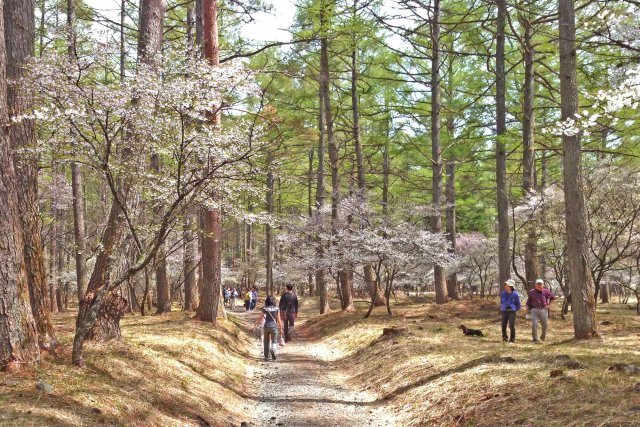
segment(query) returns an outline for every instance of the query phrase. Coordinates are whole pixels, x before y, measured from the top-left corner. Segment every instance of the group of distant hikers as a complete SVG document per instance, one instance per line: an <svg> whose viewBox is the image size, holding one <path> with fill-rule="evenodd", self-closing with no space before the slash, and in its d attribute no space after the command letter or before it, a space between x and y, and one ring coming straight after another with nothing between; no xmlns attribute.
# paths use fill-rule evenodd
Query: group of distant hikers
<svg viewBox="0 0 640 427"><path fill-rule="evenodd" d="M552 301L556 298L549 289L545 288L543 279L536 279L534 288L528 291L528 297L525 305L526 319L530 319L532 324L532 341L538 344L545 341L546 337L549 315L549 308ZM516 335L515 324L516 312L521 309L521 303L520 298L515 288L515 280L509 279L504 282L504 289L501 293L501 304L500 308L502 321L501 325L502 333L502 341L510 343L515 343ZM538 338L538 322L542 327L541 335ZM507 323L509 327L509 336L507 336Z"/></svg>
<svg viewBox="0 0 640 427"><path fill-rule="evenodd" d="M272 295L267 296L259 317L254 324L255 328L261 328L264 360L276 360L276 349L292 339L292 333L298 313L298 299L293 289L293 285L288 284L279 301ZM545 342L548 324L550 303L556 298L550 290L544 287L544 279L536 279L534 288L528 291L528 297L525 304L526 318L531 320L532 334L532 341L536 343ZM515 282L512 278L504 281L504 289L501 293L501 306L500 304L502 340L509 343L515 343L516 337L515 321L517 312L522 308L519 294L515 288ZM247 291L245 298L245 308L248 312L254 309L258 298L257 287ZM231 300L238 296L235 288L229 289L225 288L225 303L229 294ZM538 326L539 322L542 327L540 336L538 336ZM507 335L507 325L509 330L509 335Z"/></svg>
<svg viewBox="0 0 640 427"><path fill-rule="evenodd" d="M231 310L235 310L236 304L236 300L241 296L237 288L228 286L224 286L223 289L224 306ZM257 305L258 295L258 291L257 287L253 287L248 289L244 295L244 306L246 311L253 311Z"/></svg>
<svg viewBox="0 0 640 427"><path fill-rule="evenodd" d="M276 360L276 351L279 346L283 346L292 339L292 334L299 309L298 299L293 289L293 285L288 284L285 291L282 294L278 304L273 294L267 297L260 316L256 321L254 326L262 329L263 356L265 361L272 360Z"/></svg>

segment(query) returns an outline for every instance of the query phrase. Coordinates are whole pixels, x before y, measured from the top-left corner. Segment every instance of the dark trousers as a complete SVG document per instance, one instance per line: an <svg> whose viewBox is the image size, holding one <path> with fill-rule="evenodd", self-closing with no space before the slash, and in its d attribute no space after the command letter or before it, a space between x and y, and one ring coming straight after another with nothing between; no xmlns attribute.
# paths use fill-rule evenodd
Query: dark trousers
<svg viewBox="0 0 640 427"><path fill-rule="evenodd" d="M292 337L291 336L294 326L295 322L295 312L286 312L283 321L284 319L284 330L285 342L287 342L291 341Z"/></svg>
<svg viewBox="0 0 640 427"><path fill-rule="evenodd" d="M503 341L507 341L507 322L509 325L510 332L509 341L511 342L515 342L516 333L515 328L515 323L516 311L501 311L502 325L502 337Z"/></svg>

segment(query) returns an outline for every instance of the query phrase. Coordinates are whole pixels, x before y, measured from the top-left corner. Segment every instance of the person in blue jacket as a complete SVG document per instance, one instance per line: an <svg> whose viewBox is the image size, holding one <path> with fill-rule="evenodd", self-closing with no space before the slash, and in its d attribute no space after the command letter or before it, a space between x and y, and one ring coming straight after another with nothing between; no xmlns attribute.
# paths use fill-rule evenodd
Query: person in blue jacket
<svg viewBox="0 0 640 427"><path fill-rule="evenodd" d="M516 332L515 329L515 321L516 313L521 307L520 297L515 289L515 281L512 279L508 279L504 284L504 289L501 294L501 307L500 307L502 322L502 338L504 342L515 343ZM508 323L510 331L509 337L507 337L507 323Z"/></svg>

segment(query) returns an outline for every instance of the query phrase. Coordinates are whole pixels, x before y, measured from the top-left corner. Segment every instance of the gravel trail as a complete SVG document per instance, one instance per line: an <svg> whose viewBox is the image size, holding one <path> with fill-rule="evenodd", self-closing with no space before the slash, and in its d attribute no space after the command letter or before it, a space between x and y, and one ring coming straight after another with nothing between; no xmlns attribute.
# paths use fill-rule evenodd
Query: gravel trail
<svg viewBox="0 0 640 427"><path fill-rule="evenodd" d="M304 334L304 325L297 326L293 341L278 349L277 360L266 362L262 360L262 347L257 337L250 357L255 361L248 369L247 376L251 382L250 396L255 396L255 404L244 407L250 422L243 425L258 427L286 426L291 427L318 426L357 426L384 427L396 425L392 414L387 413L375 394L359 390L349 382L348 374L341 370L334 351L321 342L313 340Z"/></svg>

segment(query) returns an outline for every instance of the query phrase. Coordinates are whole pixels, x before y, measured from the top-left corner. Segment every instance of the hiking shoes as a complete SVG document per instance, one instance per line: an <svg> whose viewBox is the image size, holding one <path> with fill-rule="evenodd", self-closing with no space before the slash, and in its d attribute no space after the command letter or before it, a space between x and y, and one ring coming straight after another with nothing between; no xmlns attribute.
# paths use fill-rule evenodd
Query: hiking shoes
<svg viewBox="0 0 640 427"><path fill-rule="evenodd" d="M275 350L271 349L270 352L272 360L276 361L274 360L276 360L276 355Z"/></svg>

